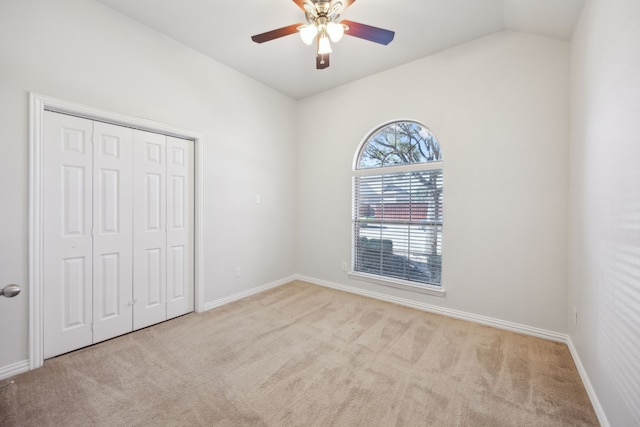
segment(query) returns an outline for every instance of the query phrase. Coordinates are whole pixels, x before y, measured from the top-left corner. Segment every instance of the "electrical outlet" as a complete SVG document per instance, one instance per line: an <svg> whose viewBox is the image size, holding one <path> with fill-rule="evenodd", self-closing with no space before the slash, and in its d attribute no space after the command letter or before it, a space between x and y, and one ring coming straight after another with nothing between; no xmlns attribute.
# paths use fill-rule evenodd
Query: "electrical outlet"
<svg viewBox="0 0 640 427"><path fill-rule="evenodd" d="M255 203L257 204L261 204L261 197L260 195L256 195L255 198Z"/></svg>
<svg viewBox="0 0 640 427"><path fill-rule="evenodd" d="M347 272L348 270L348 264L347 262L343 262L342 265L342 270L343 272Z"/></svg>
<svg viewBox="0 0 640 427"><path fill-rule="evenodd" d="M235 270L235 277L238 278L241 276L241 271L240 267L236 267Z"/></svg>
<svg viewBox="0 0 640 427"><path fill-rule="evenodd" d="M576 307L574 305L573 310L574 323L577 324L578 320L578 312Z"/></svg>

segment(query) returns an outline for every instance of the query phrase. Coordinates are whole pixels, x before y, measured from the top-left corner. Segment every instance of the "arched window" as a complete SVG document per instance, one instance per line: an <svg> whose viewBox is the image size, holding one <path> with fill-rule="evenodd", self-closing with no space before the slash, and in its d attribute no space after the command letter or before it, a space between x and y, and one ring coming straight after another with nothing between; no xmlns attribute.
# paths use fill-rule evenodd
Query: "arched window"
<svg viewBox="0 0 640 427"><path fill-rule="evenodd" d="M371 133L362 144L356 156L353 171L353 229L352 262L354 274L379 280L392 285L412 288L441 289L443 210L443 164L440 143L427 127L413 121L397 121L382 126Z"/></svg>

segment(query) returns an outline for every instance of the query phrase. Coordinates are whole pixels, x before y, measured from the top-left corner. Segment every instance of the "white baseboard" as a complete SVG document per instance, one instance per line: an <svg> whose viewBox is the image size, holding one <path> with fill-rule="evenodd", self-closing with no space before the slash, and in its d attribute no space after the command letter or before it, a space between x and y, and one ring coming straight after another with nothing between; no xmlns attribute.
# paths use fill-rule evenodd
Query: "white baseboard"
<svg viewBox="0 0 640 427"><path fill-rule="evenodd" d="M204 303L204 312L215 308L229 303L234 302L247 297L285 284L296 280L296 276L290 276L290 277L282 279L259 286L222 298L208 302Z"/></svg>
<svg viewBox="0 0 640 427"><path fill-rule="evenodd" d="M346 285L339 284L304 276L297 275L296 279L314 284L368 297L417 309L424 311L494 327L501 329L563 343L567 343L568 336L564 334L507 321L457 310L442 307L393 296L377 292L362 289Z"/></svg>
<svg viewBox="0 0 640 427"><path fill-rule="evenodd" d="M22 360L24 361L17 362L0 368L0 380L11 377L15 375L23 373L29 371L29 360Z"/></svg>
<svg viewBox="0 0 640 427"><path fill-rule="evenodd" d="M610 427L610 424L596 394L595 390L582 363L577 350L570 336L568 336L567 344L577 369L585 387L595 412L602 427Z"/></svg>

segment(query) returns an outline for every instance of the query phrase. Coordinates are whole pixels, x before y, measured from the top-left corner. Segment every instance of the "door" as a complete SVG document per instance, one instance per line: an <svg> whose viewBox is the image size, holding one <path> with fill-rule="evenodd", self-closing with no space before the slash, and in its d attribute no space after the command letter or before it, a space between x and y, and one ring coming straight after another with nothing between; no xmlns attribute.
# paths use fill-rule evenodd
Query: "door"
<svg viewBox="0 0 640 427"><path fill-rule="evenodd" d="M144 131L136 130L134 134L134 231L134 299L135 303L134 318L134 329L139 329L193 311L194 306L194 147L191 141Z"/></svg>
<svg viewBox="0 0 640 427"><path fill-rule="evenodd" d="M134 329L138 329L166 320L166 213L167 209L166 190L166 136L154 133L137 130L134 133L134 153L135 165L133 186L135 206L134 211L134 298L136 310L134 317Z"/></svg>
<svg viewBox="0 0 640 427"><path fill-rule="evenodd" d="M173 318L194 310L194 273L195 269L194 258L194 144L190 141L173 137L167 137L167 156L168 204L169 208L167 212L167 319Z"/></svg>
<svg viewBox="0 0 640 427"><path fill-rule="evenodd" d="M133 249L132 245L133 225L133 193L131 184L133 177L133 129L94 121L93 138L94 157L93 170L93 342L99 342L131 331L133 315L132 305L133 281Z"/></svg>
<svg viewBox="0 0 640 427"><path fill-rule="evenodd" d="M44 222L43 226L44 270L44 357L48 358L193 311L194 304L194 147L191 141L46 111L44 115L43 181Z"/></svg>
<svg viewBox="0 0 640 427"><path fill-rule="evenodd" d="M44 357L49 358L93 343L92 322L92 218L92 173L93 153L92 144L93 122L85 119L45 112L44 123L44 137L46 142L43 148L44 159L43 170L44 191L43 196L44 213L43 218L43 273L45 286L43 290L44 304Z"/></svg>

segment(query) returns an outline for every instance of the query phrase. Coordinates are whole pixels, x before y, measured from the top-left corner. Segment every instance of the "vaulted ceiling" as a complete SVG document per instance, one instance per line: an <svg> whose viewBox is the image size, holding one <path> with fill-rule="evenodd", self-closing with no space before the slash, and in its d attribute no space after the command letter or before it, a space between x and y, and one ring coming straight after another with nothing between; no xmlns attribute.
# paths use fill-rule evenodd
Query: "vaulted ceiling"
<svg viewBox="0 0 640 427"><path fill-rule="evenodd" d="M202 53L295 99L300 99L469 41L503 30L521 31L569 41L585 0L357 0L342 14L341 18L395 31L395 39L387 46L352 37L345 37L338 43L334 44L330 68L316 71L314 46L306 46L296 34L261 44L253 43L250 36L292 24L305 22L304 14L293 0L237 0L224 2L215 0L96 0Z"/></svg>

